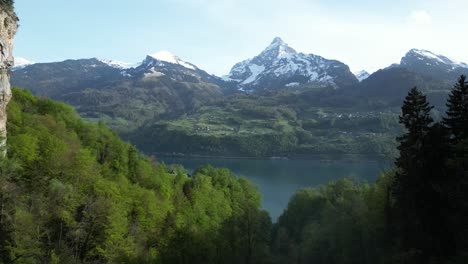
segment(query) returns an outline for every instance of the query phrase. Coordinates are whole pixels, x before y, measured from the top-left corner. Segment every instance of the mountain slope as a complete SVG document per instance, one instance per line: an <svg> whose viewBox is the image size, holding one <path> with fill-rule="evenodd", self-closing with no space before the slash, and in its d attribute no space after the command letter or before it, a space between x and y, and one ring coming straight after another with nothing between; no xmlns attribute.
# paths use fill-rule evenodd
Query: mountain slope
<svg viewBox="0 0 468 264"><path fill-rule="evenodd" d="M237 82L241 90L253 91L284 88L297 86L305 84L314 84L323 86L344 87L356 85L358 82L356 78L350 71L348 66L338 61L326 59L317 55L300 53L296 52L293 48L289 47L282 39L277 37L273 41L270 45L257 56L234 65L229 74L227 79Z"/></svg>
<svg viewBox="0 0 468 264"><path fill-rule="evenodd" d="M402 99L412 87L416 86L425 92L430 100L440 111L444 110L446 97L456 79L463 74L468 74L468 64L455 61L445 56L436 54L426 50L412 49L405 54L402 58L400 64L394 64L384 69L377 71L362 81L355 93L349 96L359 96L363 98L368 98L372 104L394 106L400 104Z"/></svg>
<svg viewBox="0 0 468 264"><path fill-rule="evenodd" d="M446 56L436 54L432 52L425 50L412 49L401 59L400 66L410 70L414 72L428 76L441 81L447 81L451 82L458 77L463 74L468 74L468 64L456 61L446 57Z"/></svg>
<svg viewBox="0 0 468 264"><path fill-rule="evenodd" d="M89 120L104 121L126 138L150 154L156 152L213 155L254 156L287 156L331 153L380 154L387 151L399 127L397 123L398 107L409 89L416 85L423 90L438 110L443 112L447 93L458 76L451 78L465 65L425 51L412 50L402 58L402 62L376 72L366 78L365 71L358 74L359 79L351 73L346 65L317 56L298 53L277 37L260 55L236 65L227 81L212 75L166 51L148 55L138 66L98 59L72 60L56 63L33 64L13 71L12 78L13 84L28 87L36 94L51 97L72 104L82 116ZM350 86L354 89L337 89ZM442 73L440 78L434 73Z"/></svg>
<svg viewBox="0 0 468 264"><path fill-rule="evenodd" d="M84 118L105 120L109 124L120 131L128 131L136 128L143 123L156 118L173 117L189 112L205 103L220 99L223 95L222 80L207 73L194 65L180 60L171 62L154 56L147 56L141 64L131 67L125 64L95 59L70 60L54 63L41 63L30 65L14 70L12 74L12 85L27 88L37 95L50 97L73 105Z"/></svg>
<svg viewBox="0 0 468 264"><path fill-rule="evenodd" d="M39 63L28 65L14 70L11 77L12 85L30 89L34 94L59 99L66 94L74 93L91 88L100 88L105 87L114 82L123 79L119 69L113 67L95 58L90 59L68 60L62 62L46 63Z"/></svg>
<svg viewBox="0 0 468 264"><path fill-rule="evenodd" d="M428 92L434 85L434 81L430 78L414 72L402 67L392 67L375 72L366 79L362 81L358 89L359 95L370 100L372 100L376 103L378 102L385 104L396 106L401 104L401 102L411 88L417 86L426 92Z"/></svg>

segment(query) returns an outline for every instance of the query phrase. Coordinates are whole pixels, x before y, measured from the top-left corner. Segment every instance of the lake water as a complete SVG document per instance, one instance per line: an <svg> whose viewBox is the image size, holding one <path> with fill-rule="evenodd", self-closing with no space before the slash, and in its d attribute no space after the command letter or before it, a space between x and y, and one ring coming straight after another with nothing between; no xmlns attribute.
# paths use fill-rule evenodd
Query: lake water
<svg viewBox="0 0 468 264"><path fill-rule="evenodd" d="M366 159L362 160L336 159L331 161L322 159L302 160L281 160L259 159L240 159L218 158L195 158L161 157L159 158L167 164L181 164L190 171L202 165L210 164L216 167L223 167L229 169L239 176L243 176L251 180L259 189L262 194L263 206L270 214L274 221L278 218L286 207L292 195L299 189L321 185L334 180L344 177L352 177L360 181L375 182L380 172L389 167L387 162Z"/></svg>

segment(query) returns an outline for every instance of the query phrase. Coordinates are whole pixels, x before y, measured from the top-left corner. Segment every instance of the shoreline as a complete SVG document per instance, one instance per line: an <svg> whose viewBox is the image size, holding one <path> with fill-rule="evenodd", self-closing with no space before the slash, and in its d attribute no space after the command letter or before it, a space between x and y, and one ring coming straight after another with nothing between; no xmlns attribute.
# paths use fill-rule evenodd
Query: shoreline
<svg viewBox="0 0 468 264"><path fill-rule="evenodd" d="M316 154L304 155L282 156L263 156L265 157L257 156L236 156L214 155L188 154L182 153L152 153L147 155L156 157L157 161L161 157L167 158L194 159L219 159L242 160L285 160L318 160L326 162L343 161L366 161L370 162L389 161L393 160L393 158L389 158L382 155L370 154Z"/></svg>

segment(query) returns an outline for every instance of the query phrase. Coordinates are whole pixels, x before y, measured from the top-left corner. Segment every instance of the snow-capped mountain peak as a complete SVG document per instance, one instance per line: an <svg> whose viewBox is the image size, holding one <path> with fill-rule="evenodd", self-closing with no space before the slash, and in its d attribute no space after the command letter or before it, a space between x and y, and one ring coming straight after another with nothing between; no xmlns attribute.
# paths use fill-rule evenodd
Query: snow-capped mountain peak
<svg viewBox="0 0 468 264"><path fill-rule="evenodd" d="M234 65L229 74L227 79L237 82L240 90L246 91L253 90L260 88L264 89L277 88L293 87L308 83L337 87L338 86L358 83L356 77L349 71L349 67L340 62L332 60L328 60L322 57L311 54L298 53L280 38L276 37L267 48L262 51L258 56L241 62Z"/></svg>
<svg viewBox="0 0 468 264"><path fill-rule="evenodd" d="M370 75L367 71L363 70L360 70L362 71L354 72L354 74L356 77L360 82L368 78Z"/></svg>
<svg viewBox="0 0 468 264"><path fill-rule="evenodd" d="M34 62L33 62L21 57L15 57L14 60L14 68L17 69L23 68L29 65L34 64Z"/></svg>
<svg viewBox="0 0 468 264"><path fill-rule="evenodd" d="M178 57L171 53L171 52L163 50L153 54L149 55L151 57L159 61L168 62L168 63L177 64L189 69L196 70L196 66L192 64L182 60Z"/></svg>
<svg viewBox="0 0 468 264"><path fill-rule="evenodd" d="M275 37L271 43L271 45L276 45L274 44L281 45L288 45L282 40L283 39L279 37Z"/></svg>
<svg viewBox="0 0 468 264"><path fill-rule="evenodd" d="M436 54L430 51L422 49L411 49L403 58L401 62L402 65L408 64L411 59L416 59L419 61L427 61L426 64L427 65L431 64L431 62L436 65L446 65L452 68L453 69L461 67L462 68L468 68L468 64L456 61L447 57L442 55Z"/></svg>
<svg viewBox="0 0 468 264"><path fill-rule="evenodd" d="M461 74L467 74L468 70L468 64L457 61L445 56L437 54L427 50L421 49L410 49L401 60L400 66L414 72L437 79L443 80L454 79L458 78Z"/></svg>
<svg viewBox="0 0 468 264"><path fill-rule="evenodd" d="M280 38L279 37L275 37L274 39L268 47L264 50L262 52L258 57L270 59L286 58L294 55L298 53Z"/></svg>

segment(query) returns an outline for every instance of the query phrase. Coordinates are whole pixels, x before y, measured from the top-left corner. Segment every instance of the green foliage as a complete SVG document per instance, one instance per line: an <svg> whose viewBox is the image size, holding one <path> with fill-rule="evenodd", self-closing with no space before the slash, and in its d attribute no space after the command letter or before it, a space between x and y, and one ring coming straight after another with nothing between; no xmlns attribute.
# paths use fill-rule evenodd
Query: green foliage
<svg viewBox="0 0 468 264"><path fill-rule="evenodd" d="M306 189L298 192L291 199L286 210L280 218L274 229L273 253L275 252L275 260L279 263L383 263L388 255L385 245L385 225L384 211L389 183L393 175L389 173L381 176L376 185L372 186L357 184L348 179L343 179L315 189Z"/></svg>
<svg viewBox="0 0 468 264"><path fill-rule="evenodd" d="M268 157L275 156L310 156L318 154L355 154L386 155L395 149L394 137L401 131L398 124L398 116L396 112L385 112L364 110L357 108L352 109L320 106L323 102L312 103L304 100L304 94L294 95L286 93L272 96L231 96L221 103L201 107L196 111L178 118L169 120L158 120L155 124L151 123L125 136L146 153L177 153L207 155Z"/></svg>
<svg viewBox="0 0 468 264"><path fill-rule="evenodd" d="M267 254L270 219L266 213L260 210L260 197L257 189L243 179L239 179L227 170L208 167L198 169L191 178L184 169L176 166L170 167L155 162L143 155L133 146L120 140L118 136L103 124L91 124L82 121L71 107L45 98L34 97L29 92L14 88L13 98L8 107L8 156L0 161L0 262L7 263L219 263L227 254L234 254L241 260L249 263ZM229 240L224 240L228 232L231 236Z"/></svg>

